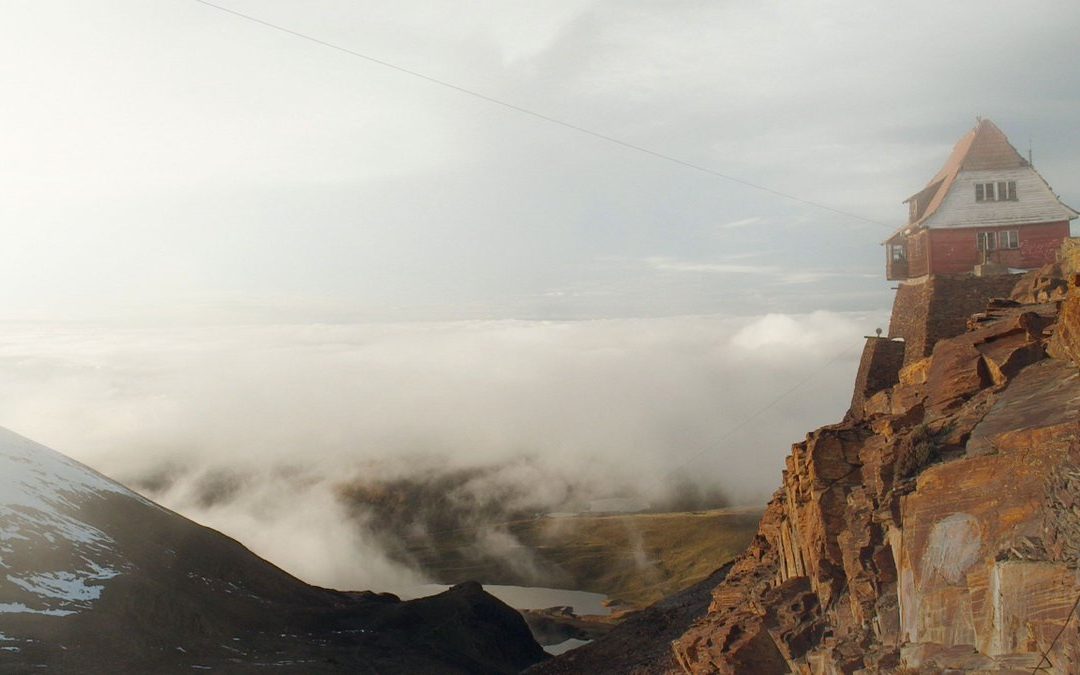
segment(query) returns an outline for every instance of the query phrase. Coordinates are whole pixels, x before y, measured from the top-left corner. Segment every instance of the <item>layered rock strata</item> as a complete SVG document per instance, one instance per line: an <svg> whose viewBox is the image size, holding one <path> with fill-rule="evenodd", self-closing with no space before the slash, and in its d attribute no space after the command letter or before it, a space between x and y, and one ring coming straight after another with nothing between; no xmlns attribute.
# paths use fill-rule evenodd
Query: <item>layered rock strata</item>
<svg viewBox="0 0 1080 675"><path fill-rule="evenodd" d="M792 448L780 488L771 499L754 541L715 590L708 612L672 644L677 663L687 673L964 673L1080 673L1080 618L1073 615L1080 593L1080 293L1075 267L1048 266L1019 280L1011 298L996 301L968 321L968 332L935 343L928 357L908 361L894 385L857 401L846 421L817 430Z"/></svg>

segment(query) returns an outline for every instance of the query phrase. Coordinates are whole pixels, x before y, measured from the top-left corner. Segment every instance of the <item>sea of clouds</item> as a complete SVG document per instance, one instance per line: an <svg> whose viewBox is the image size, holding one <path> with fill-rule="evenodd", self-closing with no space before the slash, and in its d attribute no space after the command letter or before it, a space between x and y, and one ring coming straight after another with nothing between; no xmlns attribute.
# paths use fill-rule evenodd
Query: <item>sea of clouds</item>
<svg viewBox="0 0 1080 675"><path fill-rule="evenodd" d="M886 320L881 313L818 312L740 317L708 316L584 321L490 321L128 328L90 324L8 324L0 341L0 424L67 453L118 480L133 485L170 508L238 539L256 552L309 582L339 587L404 589L427 579L388 555L370 525L377 513L354 509L341 498L344 486L475 472L475 477L455 484L452 499L496 497L510 512L557 511L625 500L663 504L690 493L717 495L734 504L762 504L777 485L789 446L814 427L840 420L849 401L863 337Z"/></svg>

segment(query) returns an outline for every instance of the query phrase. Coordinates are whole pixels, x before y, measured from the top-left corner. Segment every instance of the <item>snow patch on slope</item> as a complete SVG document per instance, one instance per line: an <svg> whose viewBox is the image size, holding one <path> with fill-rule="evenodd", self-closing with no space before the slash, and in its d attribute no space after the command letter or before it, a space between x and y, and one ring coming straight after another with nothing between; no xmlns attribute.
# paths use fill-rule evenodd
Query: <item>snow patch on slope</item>
<svg viewBox="0 0 1080 675"><path fill-rule="evenodd" d="M15 507L45 511L54 511L58 507L78 508L77 498L88 493L118 493L142 500L139 496L117 483L47 447L20 436L4 428L0 428L0 507L10 510Z"/></svg>
<svg viewBox="0 0 1080 675"><path fill-rule="evenodd" d="M115 543L109 535L79 518L79 506L88 499L115 494L152 504L137 494L51 449L0 427L0 569L5 571L6 583L0 582L0 613L27 613L64 616L86 608L101 596L104 581L120 575L125 565L114 550Z"/></svg>
<svg viewBox="0 0 1080 675"><path fill-rule="evenodd" d="M22 613L31 614L37 614L53 616L65 616L77 613L73 610L51 609L37 609L31 608L22 603L0 603L0 614L9 613L18 614Z"/></svg>
<svg viewBox="0 0 1080 675"><path fill-rule="evenodd" d="M11 575L7 576L8 581L36 595L75 602L85 602L98 599L104 586L87 584L91 581L104 581L119 575L116 570L89 563L89 573L82 576L71 572L56 572L31 575L22 578Z"/></svg>

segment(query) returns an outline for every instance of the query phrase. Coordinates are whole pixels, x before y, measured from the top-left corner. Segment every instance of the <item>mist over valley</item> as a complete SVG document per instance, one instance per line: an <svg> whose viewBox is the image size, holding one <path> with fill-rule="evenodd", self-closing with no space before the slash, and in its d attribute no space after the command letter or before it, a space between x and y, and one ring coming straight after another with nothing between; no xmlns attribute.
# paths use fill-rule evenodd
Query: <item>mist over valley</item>
<svg viewBox="0 0 1080 675"><path fill-rule="evenodd" d="M879 314L817 312L803 315L708 316L586 321L492 321L131 329L78 325L10 325L0 346L2 424L44 441L193 519L233 536L257 553L313 584L403 591L445 575L448 559L489 573L491 582L543 585L572 584L535 556L508 524L549 514L629 509L690 510L763 504L791 442L813 425L842 416L861 337L883 321ZM814 388L799 385L815 373Z"/></svg>

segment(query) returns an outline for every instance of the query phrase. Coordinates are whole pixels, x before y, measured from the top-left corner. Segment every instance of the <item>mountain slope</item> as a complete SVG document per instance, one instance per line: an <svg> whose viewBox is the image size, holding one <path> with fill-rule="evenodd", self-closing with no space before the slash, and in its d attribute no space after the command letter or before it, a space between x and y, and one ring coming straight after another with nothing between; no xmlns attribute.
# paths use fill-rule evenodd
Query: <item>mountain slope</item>
<svg viewBox="0 0 1080 675"><path fill-rule="evenodd" d="M670 513L598 514L525 519L504 523L504 527L527 552L533 564L519 572L505 560L469 557L471 551L463 537L447 536L435 541L402 542L413 562L427 574L446 584L479 577L491 583L567 588L601 593L625 608L643 608L710 575L721 564L735 557L752 539L761 516L759 509L715 509L706 511Z"/></svg>
<svg viewBox="0 0 1080 675"><path fill-rule="evenodd" d="M310 586L261 559L235 541L162 508L56 452L0 428L0 658L0 672L24 672L45 667L51 672L171 672L220 667L230 672L319 672L513 673L544 658L519 614L472 584L462 584L439 595L407 602L374 593L347 593Z"/></svg>

